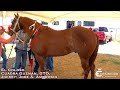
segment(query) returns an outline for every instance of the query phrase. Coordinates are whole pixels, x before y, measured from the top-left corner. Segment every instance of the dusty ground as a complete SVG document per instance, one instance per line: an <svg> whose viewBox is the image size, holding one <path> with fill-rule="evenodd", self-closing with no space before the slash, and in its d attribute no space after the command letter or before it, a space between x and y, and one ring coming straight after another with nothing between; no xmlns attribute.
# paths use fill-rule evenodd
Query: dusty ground
<svg viewBox="0 0 120 90"><path fill-rule="evenodd" d="M54 71L48 74L53 78L58 79L83 79L83 74L82 76L83 71L81 65L78 55L76 53L72 53L70 54L69 54L65 56L58 57L54 57ZM97 58L95 62L96 67L95 72L97 72L98 71L99 73L98 69L101 69L102 70L102 75L101 77L98 77L95 75L96 80L97 79L120 79L120 56L114 55L102 54L98 54ZM7 65L9 66L6 68L11 68L13 63L14 63L15 59L14 61L15 58L11 58L10 60L9 58ZM30 70L28 61L27 59L27 63L26 72L29 72ZM0 68L1 66L3 64L0 64ZM90 73L89 75L89 80L90 78ZM36 79L36 77L33 78ZM24 78L26 78L25 76ZM100 76L101 74L99 75Z"/></svg>

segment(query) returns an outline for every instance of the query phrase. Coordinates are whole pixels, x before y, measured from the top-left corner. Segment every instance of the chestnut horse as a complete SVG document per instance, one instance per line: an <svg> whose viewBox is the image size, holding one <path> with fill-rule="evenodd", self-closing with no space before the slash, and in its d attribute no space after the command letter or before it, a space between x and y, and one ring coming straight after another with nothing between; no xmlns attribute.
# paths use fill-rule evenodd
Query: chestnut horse
<svg viewBox="0 0 120 90"><path fill-rule="evenodd" d="M15 16L12 22L11 29L8 33L10 35L17 32L21 29L25 29L24 30L28 35L31 39L32 38L34 34L34 37L31 42L31 48L35 55L38 62L39 63L41 72L45 71L44 67L46 62L46 57L49 56L63 56L68 54L74 52L78 53L79 57L80 57L81 63L84 73L84 79L87 79L90 71L91 71L91 79L94 79L94 74L95 66L94 62L96 58L98 50L99 45L99 41L97 35L92 31L87 28L79 26L78 26L71 28L63 30L55 30L47 26L44 26L36 21L31 19L27 17L23 17L15 14Z"/></svg>

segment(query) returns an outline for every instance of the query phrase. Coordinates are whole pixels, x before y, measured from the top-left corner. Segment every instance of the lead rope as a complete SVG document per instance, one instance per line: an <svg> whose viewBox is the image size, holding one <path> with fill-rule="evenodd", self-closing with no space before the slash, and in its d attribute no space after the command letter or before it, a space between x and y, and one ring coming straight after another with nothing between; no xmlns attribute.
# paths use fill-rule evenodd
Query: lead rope
<svg viewBox="0 0 120 90"><path fill-rule="evenodd" d="M8 60L10 56L15 42L15 39L14 39L12 47L9 55L8 58ZM19 41L21 41L24 45L24 42L20 39L18 35L16 33L16 39L17 37ZM15 61L12 65L12 68L15 69Z"/></svg>
<svg viewBox="0 0 120 90"><path fill-rule="evenodd" d="M8 56L7 61L9 59L13 48L14 47L14 43L15 39L14 40L12 44L13 44L11 47L12 47Z"/></svg>
<svg viewBox="0 0 120 90"><path fill-rule="evenodd" d="M29 25L29 29L32 29L32 26L34 31L35 29L35 25L37 21L35 21L35 23L30 26Z"/></svg>
<svg viewBox="0 0 120 90"><path fill-rule="evenodd" d="M14 45L15 38L12 44L13 44L11 47L12 47L9 54L7 58L7 61L10 57L11 53L14 46ZM7 33L9 32L5 31L3 32Z"/></svg>

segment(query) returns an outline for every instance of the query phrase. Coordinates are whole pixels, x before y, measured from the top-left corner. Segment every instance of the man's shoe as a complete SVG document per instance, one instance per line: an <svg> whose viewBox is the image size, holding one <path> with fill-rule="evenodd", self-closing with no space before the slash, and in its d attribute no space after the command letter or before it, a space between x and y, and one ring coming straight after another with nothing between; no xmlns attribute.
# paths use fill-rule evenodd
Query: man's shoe
<svg viewBox="0 0 120 90"><path fill-rule="evenodd" d="M47 69L45 70L48 72L53 72L53 70Z"/></svg>

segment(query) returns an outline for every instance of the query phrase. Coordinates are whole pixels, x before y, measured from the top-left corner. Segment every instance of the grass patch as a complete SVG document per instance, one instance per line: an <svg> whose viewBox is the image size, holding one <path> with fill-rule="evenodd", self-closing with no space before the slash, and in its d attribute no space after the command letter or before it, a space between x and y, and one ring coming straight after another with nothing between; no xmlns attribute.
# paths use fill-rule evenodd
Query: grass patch
<svg viewBox="0 0 120 90"><path fill-rule="evenodd" d="M105 63L104 64L109 60L102 59L104 60L101 60L101 63Z"/></svg>
<svg viewBox="0 0 120 90"><path fill-rule="evenodd" d="M117 65L120 65L120 62L118 61L113 61L111 62Z"/></svg>

